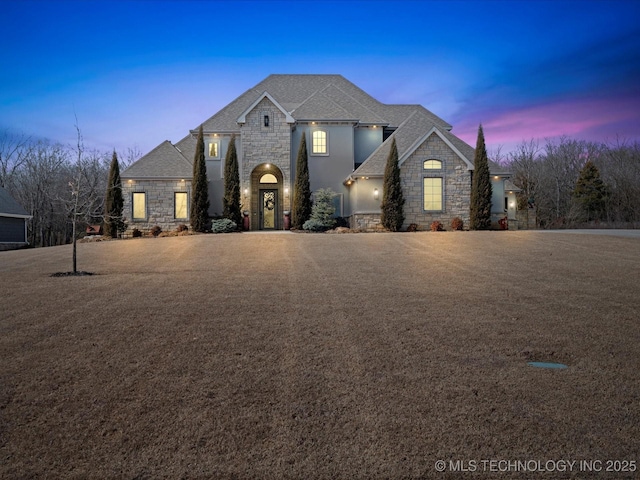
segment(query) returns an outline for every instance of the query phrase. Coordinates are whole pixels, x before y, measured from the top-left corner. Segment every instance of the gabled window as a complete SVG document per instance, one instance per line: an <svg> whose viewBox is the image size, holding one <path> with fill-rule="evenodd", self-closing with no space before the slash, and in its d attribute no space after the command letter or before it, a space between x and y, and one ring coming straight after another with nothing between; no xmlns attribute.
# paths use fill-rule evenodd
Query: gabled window
<svg viewBox="0 0 640 480"><path fill-rule="evenodd" d="M328 155L328 141L327 132L323 130L316 130L312 132L312 154L317 155Z"/></svg>
<svg viewBox="0 0 640 480"><path fill-rule="evenodd" d="M146 220L147 216L146 207L146 193L142 192L134 192L132 195L132 220Z"/></svg>
<svg viewBox="0 0 640 480"><path fill-rule="evenodd" d="M423 180L423 209L426 211L443 211L443 179L440 177L425 177Z"/></svg>
<svg viewBox="0 0 640 480"><path fill-rule="evenodd" d="M188 196L187 192L174 192L174 219L188 219Z"/></svg>

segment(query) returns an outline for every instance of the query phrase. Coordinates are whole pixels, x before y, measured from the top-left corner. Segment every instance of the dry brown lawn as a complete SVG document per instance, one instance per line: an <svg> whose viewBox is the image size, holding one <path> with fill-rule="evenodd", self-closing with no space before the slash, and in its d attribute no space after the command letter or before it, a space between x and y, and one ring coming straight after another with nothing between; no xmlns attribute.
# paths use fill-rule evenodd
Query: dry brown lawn
<svg viewBox="0 0 640 480"><path fill-rule="evenodd" d="M129 240L79 245L79 268L97 273L92 277L51 278L49 274L70 269L70 246L0 253L0 478L303 478L636 478L639 473L605 473L606 460L640 461L640 243L639 239L532 232L427 232L412 234L236 234ZM599 473L572 472L490 472L482 460L603 461ZM567 370L537 369L526 364L534 360L566 363ZM450 461L477 467L474 475L451 471ZM436 472L436 460L447 461L445 473Z"/></svg>

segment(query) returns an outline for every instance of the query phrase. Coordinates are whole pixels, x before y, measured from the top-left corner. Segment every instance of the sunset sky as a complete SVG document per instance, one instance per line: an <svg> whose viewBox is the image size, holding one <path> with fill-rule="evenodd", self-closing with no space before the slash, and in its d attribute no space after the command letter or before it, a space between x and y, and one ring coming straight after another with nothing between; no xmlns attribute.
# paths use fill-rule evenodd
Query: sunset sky
<svg viewBox="0 0 640 480"><path fill-rule="evenodd" d="M76 115L87 147L118 150L136 146L145 153L166 139L174 142L271 73L339 73L384 103L420 103L453 125L453 132L474 146L478 124L483 123L488 148L508 151L522 139L565 136L596 141L640 141L640 2L631 0L533 1L270 1L34 0L2 2L3 31L0 40L0 129L74 144Z"/></svg>

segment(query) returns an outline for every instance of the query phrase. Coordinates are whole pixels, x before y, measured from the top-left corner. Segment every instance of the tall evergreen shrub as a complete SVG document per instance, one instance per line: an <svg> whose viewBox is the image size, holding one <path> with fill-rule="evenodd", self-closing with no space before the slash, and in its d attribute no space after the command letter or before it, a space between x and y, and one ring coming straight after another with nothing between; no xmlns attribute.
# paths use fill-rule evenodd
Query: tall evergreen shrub
<svg viewBox="0 0 640 480"><path fill-rule="evenodd" d="M301 229L303 225L310 217L312 209L311 192L310 187L308 163L308 156L306 144L306 136L303 132L301 139L297 157L292 209L291 216L291 228L297 229Z"/></svg>
<svg viewBox="0 0 640 480"><path fill-rule="evenodd" d="M203 128L201 124L198 133L193 165L193 171L190 219L192 229L197 232L206 232L208 225L208 212L209 206L208 191L203 132Z"/></svg>
<svg viewBox="0 0 640 480"><path fill-rule="evenodd" d="M398 159L398 152L395 138L393 138L385 169L383 191L383 198L381 206L381 222L384 227L391 231L398 231L402 226L404 219L403 206L405 202L403 197Z"/></svg>
<svg viewBox="0 0 640 480"><path fill-rule="evenodd" d="M582 219L588 221L597 220L601 220L604 215L606 202L609 192L607 187L602 180L597 166L591 161L587 161L581 170L573 193L574 200L582 210Z"/></svg>
<svg viewBox="0 0 640 480"><path fill-rule="evenodd" d="M482 125L479 126L474 161L474 168L472 182L470 201L470 223L469 228L472 230L486 230L490 229L491 225L492 186L491 185L488 159Z"/></svg>
<svg viewBox="0 0 640 480"><path fill-rule="evenodd" d="M103 231L105 236L117 238L119 233L125 232L127 226L123 219L123 214L124 200L122 192L122 184L120 174L119 164L116 152L114 150L109 172L107 188L105 198L104 226Z"/></svg>
<svg viewBox="0 0 640 480"><path fill-rule="evenodd" d="M239 226L242 222L242 218L240 200L240 182L238 158L235 143L235 135L232 135L225 158L224 177L223 216L231 220Z"/></svg>

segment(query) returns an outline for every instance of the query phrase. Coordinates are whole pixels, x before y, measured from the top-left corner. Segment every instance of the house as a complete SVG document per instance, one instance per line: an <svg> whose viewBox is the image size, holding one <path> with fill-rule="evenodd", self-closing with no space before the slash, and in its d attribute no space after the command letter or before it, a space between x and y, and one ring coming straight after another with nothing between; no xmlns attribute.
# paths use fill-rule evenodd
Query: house
<svg viewBox="0 0 640 480"><path fill-rule="evenodd" d="M25 209L16 202L6 189L0 186L0 250L5 250L19 248L28 244L27 239L27 222L31 217Z"/></svg>
<svg viewBox="0 0 640 480"><path fill-rule="evenodd" d="M303 134L307 142L311 190L330 187L335 193L336 216L345 217L354 228L374 229L379 225L384 171L392 137L396 139L405 205L405 227L413 223L426 230L436 219L447 227L454 217L460 217L468 224L471 181L473 169L474 149L450 132L453 127L421 105L391 105L381 103L340 75L271 75L203 122L211 217L222 214L224 159L231 136L235 134L240 170L242 208L252 230L285 228L284 217L291 207L297 153ZM171 230L189 221L189 199L197 129L193 128L176 144L165 141L121 173L129 232L134 228L147 232L155 225ZM515 220L515 194L504 189L509 175L498 166L491 163L494 222L507 216Z"/></svg>

